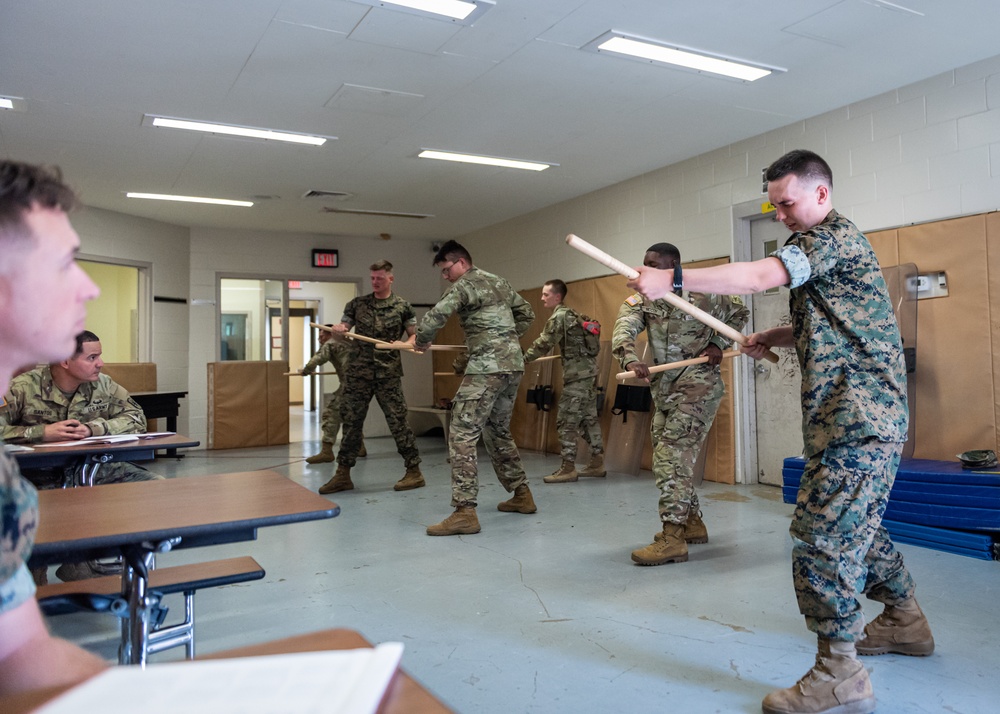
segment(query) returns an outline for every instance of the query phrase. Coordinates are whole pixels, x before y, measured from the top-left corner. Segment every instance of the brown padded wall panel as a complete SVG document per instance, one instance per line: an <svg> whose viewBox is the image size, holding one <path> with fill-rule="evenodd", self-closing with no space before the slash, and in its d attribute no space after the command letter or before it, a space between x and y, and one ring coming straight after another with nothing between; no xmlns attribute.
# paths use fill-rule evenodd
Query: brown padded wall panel
<svg viewBox="0 0 1000 714"><path fill-rule="evenodd" d="M156 363L105 363L101 371L130 392L153 392L157 390L157 372Z"/></svg>
<svg viewBox="0 0 1000 714"><path fill-rule="evenodd" d="M996 438L995 393L992 386L990 316L987 261L986 216L978 215L899 229L899 262L916 264L920 273L945 271L948 283L949 296L919 300L917 342L915 458L954 460L957 453L967 449L992 448Z"/></svg>
<svg viewBox="0 0 1000 714"><path fill-rule="evenodd" d="M891 229L889 230L879 231L865 234L875 253L880 266L884 268L899 265L898 236L898 229Z"/></svg>
<svg viewBox="0 0 1000 714"><path fill-rule="evenodd" d="M267 445L280 445L289 443L289 381L285 373L289 371L289 363L282 361L271 361L266 363L267 395L266 411L267 419Z"/></svg>
<svg viewBox="0 0 1000 714"><path fill-rule="evenodd" d="M237 362L208 363L208 448L213 449L241 448L267 445L268 432L267 383L267 362Z"/></svg>
<svg viewBox="0 0 1000 714"><path fill-rule="evenodd" d="M992 389L994 408L994 449L1000 449L1000 213L994 212L986 216L986 230L988 267L990 278L988 286L988 306L990 313L990 327L992 350Z"/></svg>

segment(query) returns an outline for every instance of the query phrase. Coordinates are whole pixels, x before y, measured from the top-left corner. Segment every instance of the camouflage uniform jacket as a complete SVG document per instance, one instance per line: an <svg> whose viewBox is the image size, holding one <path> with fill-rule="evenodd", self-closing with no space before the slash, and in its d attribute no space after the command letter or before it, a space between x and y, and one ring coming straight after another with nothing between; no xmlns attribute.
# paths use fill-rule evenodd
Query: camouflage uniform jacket
<svg viewBox="0 0 1000 714"><path fill-rule="evenodd" d="M376 298L373 293L352 299L345 307L342 322L353 327L356 334L391 342L404 338L407 328L416 324L415 314L409 302L393 293L384 299ZM399 350L375 350L373 344L352 339L347 373L347 377L365 379L401 378L403 374L401 357Z"/></svg>
<svg viewBox="0 0 1000 714"><path fill-rule="evenodd" d="M34 443L42 441L45 425L74 418L90 428L94 436L113 434L144 433L146 429L146 418L141 408L129 395L127 391L106 375L101 374L97 382L86 382L80 385L74 394L68 397L54 384L49 365L43 365L12 379L6 399L7 404L0 409L0 437L11 443Z"/></svg>
<svg viewBox="0 0 1000 714"><path fill-rule="evenodd" d="M0 614L16 608L35 594L35 584L25 564L31 551L38 522L38 500L36 488L20 475L19 468L13 457L6 452L0 442Z"/></svg>
<svg viewBox="0 0 1000 714"><path fill-rule="evenodd" d="M352 352L351 345L348 337L341 339L331 339L322 345L302 369L302 374L310 374L319 366L327 363L331 364L339 379L340 383L335 393L339 394L342 390Z"/></svg>
<svg viewBox="0 0 1000 714"><path fill-rule="evenodd" d="M530 362L549 353L556 344L560 347L562 359L563 379L564 383L597 376L598 370L597 357L589 354L585 344L585 332L580 323L580 314L560 303L555 309L546 324L541 334L524 353L525 362Z"/></svg>
<svg viewBox="0 0 1000 714"><path fill-rule="evenodd" d="M730 346L731 341L688 314L674 307L665 300L648 301L637 292L625 300L620 309L614 327L612 343L613 354L618 358L623 368L632 362L641 361L636 351L635 340L641 332L646 329L653 365L662 364L698 357L711 343L724 350ZM684 293L685 299L695 306L739 331L747 321L749 313L738 297L699 293ZM654 395L668 393L674 381L689 370L704 371L704 364L672 370L651 375L650 381Z"/></svg>
<svg viewBox="0 0 1000 714"><path fill-rule="evenodd" d="M530 306L505 279L477 268L472 267L455 282L434 307L425 314L417 330L417 343L428 344L453 313L457 313L465 336L469 359L464 374L486 374L524 371L523 355L518 339L528 328L534 319L534 313Z"/></svg>
<svg viewBox="0 0 1000 714"><path fill-rule="evenodd" d="M907 434L908 416L905 369L899 331L886 285L871 245L854 224L836 211L831 211L823 222L808 231L793 234L774 255L783 261L791 279L789 305L795 342L802 375L803 432L806 457L813 456L829 446L873 438L886 442L905 442Z"/></svg>

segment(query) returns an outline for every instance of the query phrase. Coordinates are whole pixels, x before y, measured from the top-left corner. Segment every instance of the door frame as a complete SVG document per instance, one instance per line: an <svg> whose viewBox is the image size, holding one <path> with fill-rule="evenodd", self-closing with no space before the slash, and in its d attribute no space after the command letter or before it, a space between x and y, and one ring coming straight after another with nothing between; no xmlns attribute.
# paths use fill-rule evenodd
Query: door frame
<svg viewBox="0 0 1000 714"><path fill-rule="evenodd" d="M735 466L737 483L750 484L759 484L757 437L756 396L754 373L755 359L739 359L734 368L734 383L736 407L736 462ZM732 206L733 243L732 248L733 262L751 262L751 225L753 221L764 219L772 212L766 209L769 204L765 195L759 199ZM749 313L747 331L752 332L757 328L753 323L753 295L742 296Z"/></svg>

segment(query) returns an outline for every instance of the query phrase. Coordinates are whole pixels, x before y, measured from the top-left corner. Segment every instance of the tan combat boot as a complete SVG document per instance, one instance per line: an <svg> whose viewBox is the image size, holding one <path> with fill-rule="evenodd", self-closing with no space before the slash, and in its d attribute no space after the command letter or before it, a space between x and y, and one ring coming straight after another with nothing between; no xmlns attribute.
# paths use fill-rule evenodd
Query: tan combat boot
<svg viewBox="0 0 1000 714"><path fill-rule="evenodd" d="M457 507L455 512L439 523L428 527L426 531L429 536L441 536L479 533L481 529L474 507Z"/></svg>
<svg viewBox="0 0 1000 714"><path fill-rule="evenodd" d="M792 687L771 692L762 701L763 714L819 714L825 712L832 714L869 714L875 710L876 703L867 671L857 659L854 643L821 639L815 665Z"/></svg>
<svg viewBox="0 0 1000 714"><path fill-rule="evenodd" d="M886 605L884 611L864 628L864 638L857 642L857 652L862 655L878 655L893 653L915 656L928 656L934 652L934 641L928 622L914 597L896 606Z"/></svg>
<svg viewBox="0 0 1000 714"><path fill-rule="evenodd" d="M368 456L366 446L363 441L357 454L357 458L362 458Z"/></svg>
<svg viewBox="0 0 1000 714"><path fill-rule="evenodd" d="M687 544L703 544L708 542L708 535L707 528L701 517L701 512L690 511L687 520L684 525L684 539ZM654 541L662 541L664 537L662 531L654 535Z"/></svg>
<svg viewBox="0 0 1000 714"><path fill-rule="evenodd" d="M514 492L514 496L510 499L499 503L497 507L499 511L510 512L516 512L524 514L531 514L536 512L537 508L530 490L526 483L517 487Z"/></svg>
<svg viewBox="0 0 1000 714"><path fill-rule="evenodd" d="M660 565L673 562L686 562L688 558L688 549L683 537L684 525L667 522L663 523L662 538L654 540L652 544L632 552L631 557L636 564L646 566Z"/></svg>
<svg viewBox="0 0 1000 714"><path fill-rule="evenodd" d="M570 460L563 460L559 469L558 469L550 475L545 476L542 480L546 483L559 483L574 482L578 480L578 474L576 470L574 461Z"/></svg>
<svg viewBox="0 0 1000 714"><path fill-rule="evenodd" d="M407 468L403 478L398 481L394 486L394 491L402 491L415 489L425 486L425 481L418 466Z"/></svg>
<svg viewBox="0 0 1000 714"><path fill-rule="evenodd" d="M320 452L312 456L308 457L305 461L310 464L323 463L331 462L335 461L335 456L333 452L333 443L323 441Z"/></svg>
<svg viewBox="0 0 1000 714"><path fill-rule="evenodd" d="M604 454L603 453L591 455L590 459L586 467L578 472L579 477L605 477L607 473L604 464Z"/></svg>
<svg viewBox="0 0 1000 714"><path fill-rule="evenodd" d="M350 477L350 467L339 465L335 474L330 480L319 488L319 493L325 495L354 489L354 485Z"/></svg>

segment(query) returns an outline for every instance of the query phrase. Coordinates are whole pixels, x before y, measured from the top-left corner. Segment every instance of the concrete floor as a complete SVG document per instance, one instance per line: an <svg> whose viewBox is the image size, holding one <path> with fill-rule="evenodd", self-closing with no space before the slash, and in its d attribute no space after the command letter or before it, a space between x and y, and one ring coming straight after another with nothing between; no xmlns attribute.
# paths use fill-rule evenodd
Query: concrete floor
<svg viewBox="0 0 1000 714"><path fill-rule="evenodd" d="M816 644L798 614L791 585L788 527L791 510L775 487L704 484L699 492L711 542L693 546L689 563L647 568L632 565L629 551L647 543L658 528L655 487L648 471L637 477L616 474L565 485L544 485L540 477L559 465L556 456L523 455L539 510L533 515L500 513L494 505L507 497L487 465L481 477L480 535L431 538L423 530L450 513L449 471L442 437L419 438L428 487L399 494L391 489L404 470L390 438L367 439L369 454L354 471L356 490L335 495L342 515L328 521L262 529L257 541L160 555L160 566L250 554L268 571L264 581L203 591L197 595L197 646L202 654L338 625L358 630L373 642L404 642L403 667L456 711L471 714L582 712L760 712L760 699L773 688L791 686L812 664ZM1000 564L903 545L901 549L918 584L918 597L933 627L938 649L929 659L897 656L866 658L881 713L949 712L953 714L995 713L1000 692L1000 626L994 612ZM158 460L151 468L167 477L271 468L314 490L332 474L331 466L310 467L302 461L316 449L312 414L302 422L303 441L288 446L220 452L192 451L182 460ZM72 615L52 619L53 630L112 660L116 657L117 624L104 616ZM181 651L158 654L154 661L178 659ZM869 602L865 611L873 618L881 607Z"/></svg>

